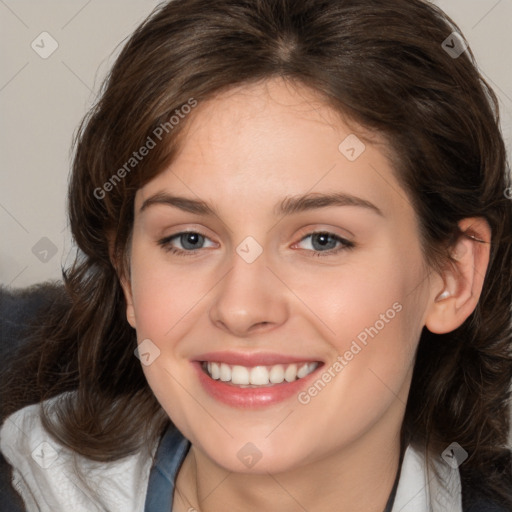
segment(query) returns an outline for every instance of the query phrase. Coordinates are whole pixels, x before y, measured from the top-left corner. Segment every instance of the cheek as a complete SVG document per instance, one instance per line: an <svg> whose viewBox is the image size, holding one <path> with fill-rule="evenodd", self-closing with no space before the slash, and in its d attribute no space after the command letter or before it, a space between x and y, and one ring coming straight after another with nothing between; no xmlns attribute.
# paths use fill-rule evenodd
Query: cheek
<svg viewBox="0 0 512 512"><path fill-rule="evenodd" d="M192 313L194 313L208 289L205 279L196 274L191 278L190 271L182 271L165 261L165 257L154 252L150 257L141 250L134 249L132 256L132 271L131 275L133 299L137 329L138 338L155 338L156 343L160 340L165 341L176 336L176 332L187 322Z"/></svg>
<svg viewBox="0 0 512 512"><path fill-rule="evenodd" d="M351 256L347 260L347 264L329 269L317 269L313 272L299 272L294 276L288 274L284 279L294 284L294 291L305 305L312 323L320 329L323 336L342 353L349 348L351 340L358 339L364 344L365 339L371 339L372 335L380 337L388 332L392 339L407 337L407 332L419 322L416 314L411 318L411 313L421 306L415 298L425 275L421 262L421 255L411 248L409 257L391 247L387 247L379 252L378 257L370 253ZM394 331L400 327L405 328L403 335L399 336ZM405 309L411 310L406 314Z"/></svg>
<svg viewBox="0 0 512 512"><path fill-rule="evenodd" d="M388 405L401 393L400 400L406 401L407 385L412 369L416 347L422 328L423 283L425 276L420 253L411 249L407 257L397 251L382 252L381 257L365 264L360 260L355 264L343 268L338 274L303 277L297 294L307 298L307 305L323 338L328 342L336 355L331 362L331 376L327 375L325 379L332 379L336 391L328 398L337 401L339 414L352 414L351 405L365 403L364 409L352 409L363 415L368 411L377 411Z"/></svg>
<svg viewBox="0 0 512 512"><path fill-rule="evenodd" d="M157 399L168 413L173 411L173 421L183 424L186 416L182 412L191 406L187 402L188 393L183 393L183 384L189 378L181 361L179 341L193 325L194 314L201 304L200 299L204 292L200 279L191 279L186 272L177 272L174 267L165 262L165 258L153 251L134 245L131 260L131 278L137 337L139 344L150 340L152 358L150 364L142 364L142 369L149 385Z"/></svg>

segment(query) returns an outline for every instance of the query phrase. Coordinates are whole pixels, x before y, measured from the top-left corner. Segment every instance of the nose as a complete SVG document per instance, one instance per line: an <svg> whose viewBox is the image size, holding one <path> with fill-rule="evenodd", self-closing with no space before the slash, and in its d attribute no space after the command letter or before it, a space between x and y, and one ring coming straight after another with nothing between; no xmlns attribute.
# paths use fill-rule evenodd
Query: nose
<svg viewBox="0 0 512 512"><path fill-rule="evenodd" d="M251 263L247 262L235 252L232 259L232 268L215 288L216 292L209 314L211 322L217 327L236 337L247 337L254 333L260 333L272 330L286 322L289 314L288 299L286 295L286 287L267 266L267 260L264 252L260 257Z"/></svg>

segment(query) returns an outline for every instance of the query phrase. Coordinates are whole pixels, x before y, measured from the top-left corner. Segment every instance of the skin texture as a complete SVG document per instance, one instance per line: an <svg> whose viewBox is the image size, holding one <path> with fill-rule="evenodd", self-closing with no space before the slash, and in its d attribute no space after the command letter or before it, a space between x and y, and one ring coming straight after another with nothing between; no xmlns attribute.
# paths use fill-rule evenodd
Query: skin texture
<svg viewBox="0 0 512 512"><path fill-rule="evenodd" d="M454 249L459 264L441 276L425 266L419 238L418 220L387 159L385 141L358 128L357 134L367 149L352 163L337 147L356 130L305 87L274 79L232 90L198 106L188 120L183 146L174 163L136 193L129 276L121 278L127 301L127 319L136 330L139 342L148 338L161 352L152 364L143 367L147 380L166 413L193 445L178 475L175 509L269 511L324 510L382 511L395 479L399 456L399 434L410 384L416 348L423 325L436 332L452 331L470 315L478 300L488 260L488 246L463 237ZM397 302L402 308L306 406L295 397L267 407L239 409L216 401L202 389L190 360L206 351L269 352L324 362L327 368L348 350L359 333L372 326ZM383 214L357 206L331 206L285 216L275 216L274 207L286 197L308 193L346 192L375 204ZM154 204L139 212L144 201L162 192L205 201L217 212L212 216L196 215L165 204ZM190 229L207 237L193 256L171 254L158 241ZM333 233L354 243L355 247L325 256L310 234L316 231ZM247 263L235 250L250 235L264 251L253 263ZM491 237L486 221L468 218L460 224L488 242ZM250 441L263 457L250 469L236 455ZM166 245L184 249L178 236ZM446 289L449 297L435 299Z"/></svg>

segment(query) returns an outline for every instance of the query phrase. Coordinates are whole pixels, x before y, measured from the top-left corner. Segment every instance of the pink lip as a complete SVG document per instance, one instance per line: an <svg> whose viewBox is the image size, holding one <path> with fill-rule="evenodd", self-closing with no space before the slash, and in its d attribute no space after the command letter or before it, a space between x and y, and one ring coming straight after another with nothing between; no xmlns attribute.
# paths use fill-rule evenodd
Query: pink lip
<svg viewBox="0 0 512 512"><path fill-rule="evenodd" d="M309 385L312 379L315 379L319 370L324 364L321 364L310 374L303 378L289 383L285 381L283 383L268 387L252 388L243 388L217 380L212 379L203 369L200 361L193 361L193 365L197 373L200 382L203 388L211 397L220 402L229 406L237 408L259 408L279 403L296 396ZM229 364L233 364L222 358L217 359L218 352L213 359L202 359L202 361L218 361L220 360ZM294 361L287 357L286 362L300 362L312 361L303 359ZM267 365L264 358L258 358L259 365ZM248 364L247 362L243 365L250 366L257 366L258 364ZM281 360L276 363L273 362L269 364L280 364ZM238 363L241 358L235 358Z"/></svg>
<svg viewBox="0 0 512 512"><path fill-rule="evenodd" d="M270 366L280 364L302 363L320 361L318 358L300 358L281 354L263 353L250 353L222 351L220 352L211 352L199 355L193 359L196 361L201 361L222 362L231 365L239 365L248 367L261 366Z"/></svg>

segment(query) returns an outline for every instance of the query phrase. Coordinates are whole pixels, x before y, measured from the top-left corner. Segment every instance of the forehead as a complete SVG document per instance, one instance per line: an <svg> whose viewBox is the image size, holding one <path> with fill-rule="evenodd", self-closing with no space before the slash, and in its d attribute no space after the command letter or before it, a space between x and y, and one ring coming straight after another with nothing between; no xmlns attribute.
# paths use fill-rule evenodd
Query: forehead
<svg viewBox="0 0 512 512"><path fill-rule="evenodd" d="M383 137L364 129L327 104L319 94L305 86L280 79L271 79L259 83L242 85L221 93L209 100L199 104L189 116L180 138L180 149L173 162L166 169L139 191L136 203L140 206L149 195L170 189L226 205L232 204L236 196L254 199L278 199L286 194L293 195L315 192L342 191L363 197L379 205L383 211L408 207L404 191L400 191L389 158L390 148Z"/></svg>
<svg viewBox="0 0 512 512"><path fill-rule="evenodd" d="M290 149L295 141L303 139L308 131L313 143L319 144L317 134L330 132L336 139L356 130L361 137L379 143L384 141L383 137L370 132L354 122L350 122L345 114L331 107L320 93L300 83L278 77L253 83L239 85L221 93L202 103L194 111L187 122L185 129L186 137L203 146L209 145L211 149L231 148L236 143L240 143L235 147L242 153L245 147L248 151L260 147L262 153L267 153L277 149L275 144L268 145L269 139L285 142L285 146L281 146L279 153L283 154ZM332 138L325 140L325 145L332 145Z"/></svg>

